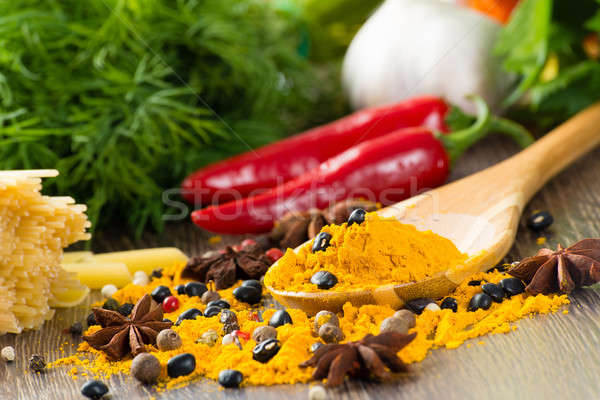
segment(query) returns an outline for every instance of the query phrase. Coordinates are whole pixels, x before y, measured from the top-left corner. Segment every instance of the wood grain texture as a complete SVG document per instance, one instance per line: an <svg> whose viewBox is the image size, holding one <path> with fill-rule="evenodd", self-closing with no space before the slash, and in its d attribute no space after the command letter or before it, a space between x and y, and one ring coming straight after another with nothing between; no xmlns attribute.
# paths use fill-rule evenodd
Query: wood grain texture
<svg viewBox="0 0 600 400"><path fill-rule="evenodd" d="M556 313L519 321L517 330L508 334L494 335L472 340L455 350L436 349L423 362L411 365L411 372L392 383L380 384L353 382L329 392L331 399L559 399L571 398L584 399L600 398L600 351L600 286L581 290L572 294L568 314ZM62 310L39 331L0 337L0 346L13 345L17 353L17 361L9 364L0 361L0 399L81 399L79 388L86 378L74 381L66 375L66 369L54 369L42 375L26 372L27 357L36 352L51 360L74 352L78 341L60 332L74 321L85 319L88 305L69 310ZM525 216L538 209L550 210L556 222L546 234L549 246L566 245L584 237L600 237L600 153L599 149L586 156L551 181L528 205ZM158 394L128 377L114 377L108 382L113 399L143 399L155 396L162 399L307 399L308 385L246 388L242 390L221 390L212 382L198 382L182 389ZM210 236L185 221L168 227L162 237L147 233L140 242L134 242L117 229L98 236L95 251L121 250L139 247L177 246L189 254L196 254L210 247L205 240ZM503 140L490 139L470 150L454 168L451 179L455 180L504 159L516 151L515 147ZM521 220L516 242L507 259L512 260L532 254L540 247L536 243L537 235L525 227ZM224 237L224 243L237 242L240 238Z"/></svg>

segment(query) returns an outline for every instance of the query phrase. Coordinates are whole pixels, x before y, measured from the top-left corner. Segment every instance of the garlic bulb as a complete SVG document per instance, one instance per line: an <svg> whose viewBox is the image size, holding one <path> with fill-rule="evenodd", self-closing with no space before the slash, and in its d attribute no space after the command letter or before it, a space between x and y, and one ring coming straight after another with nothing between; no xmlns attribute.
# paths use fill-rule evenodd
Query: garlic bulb
<svg viewBox="0 0 600 400"><path fill-rule="evenodd" d="M492 109L496 109L514 82L514 77L501 70L501 61L493 53L495 40L501 28L499 24L482 14L462 6L438 0L386 0L360 29L348 49L343 64L343 83L354 108L370 107L400 101L406 98L427 94L442 96L465 111L472 112L472 104L465 99L465 95L478 94L486 100Z"/></svg>

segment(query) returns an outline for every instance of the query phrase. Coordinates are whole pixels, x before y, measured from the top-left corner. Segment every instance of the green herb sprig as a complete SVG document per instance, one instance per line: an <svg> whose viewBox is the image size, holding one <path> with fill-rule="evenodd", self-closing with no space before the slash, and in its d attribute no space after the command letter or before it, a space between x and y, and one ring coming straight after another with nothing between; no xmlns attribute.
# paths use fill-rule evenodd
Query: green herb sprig
<svg viewBox="0 0 600 400"><path fill-rule="evenodd" d="M580 0L576 1L556 0L521 0L497 41L496 52L504 58L504 68L518 75L520 79L519 85L506 101L505 106L509 107L513 117L545 131L562 122L591 104L600 100L600 64L597 58L587 52L584 45L586 39L598 40L600 33L600 2L596 0Z"/></svg>
<svg viewBox="0 0 600 400"><path fill-rule="evenodd" d="M72 196L88 205L90 217L96 227L119 221L127 222L138 235L148 224L160 230L166 208L161 197L165 189L177 187L185 175L194 169L228 155L269 142L304 127L340 114L344 106L336 81L325 64L315 68L297 51L303 39L304 23L300 16L277 9L267 0L24 0L0 2L0 169L33 168L58 168L61 174L47 185L48 192Z"/></svg>

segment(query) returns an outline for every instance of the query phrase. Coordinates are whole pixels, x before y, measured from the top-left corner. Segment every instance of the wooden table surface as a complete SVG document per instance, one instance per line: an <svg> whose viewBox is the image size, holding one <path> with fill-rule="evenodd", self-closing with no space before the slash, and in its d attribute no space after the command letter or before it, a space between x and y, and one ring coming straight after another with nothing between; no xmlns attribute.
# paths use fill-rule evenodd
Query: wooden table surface
<svg viewBox="0 0 600 400"><path fill-rule="evenodd" d="M455 350L437 349L422 362L411 365L410 373L393 383L375 384L364 382L351 382L338 389L328 391L331 399L600 399L600 287L579 290L571 295L569 314L543 315L517 322L518 329L508 334L493 335L473 340ZM62 356L58 351L61 344L65 354L73 354L78 342L69 335L61 334L62 330L76 320L84 320L88 312L88 304L69 310L61 310L40 331L0 337L0 347L12 345L17 353L17 360L9 364L0 361L0 399L81 399L79 388L85 379L74 381L66 375L66 369L53 369L40 376L26 372L26 359L33 353L43 354L50 361ZM600 148L585 157L551 181L533 200L525 211L526 215L537 209L550 210L556 221L546 234L549 246L566 245L584 237L600 237ZM214 382L202 381L177 390L157 394L150 388L142 386L130 376L114 377L108 382L112 399L164 398L169 399L307 399L308 385L295 385L247 388L242 390L220 390ZM115 230L96 236L95 251L109 251L140 247L177 246L189 254L196 254L209 247L206 241L208 235L184 221L168 227L163 235L145 234L141 241L135 242ZM472 149L455 166L451 179L457 179L506 158L518 149L500 138L490 138ZM536 235L521 224L514 247L506 258L513 260L530 255L537 250ZM225 238L224 243L240 241L239 237Z"/></svg>

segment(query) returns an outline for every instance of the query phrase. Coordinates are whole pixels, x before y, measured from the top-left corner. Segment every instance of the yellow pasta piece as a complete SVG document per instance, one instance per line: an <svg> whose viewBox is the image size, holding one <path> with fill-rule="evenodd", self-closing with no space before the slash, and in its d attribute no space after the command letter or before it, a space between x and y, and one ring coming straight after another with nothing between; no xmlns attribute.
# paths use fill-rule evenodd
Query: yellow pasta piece
<svg viewBox="0 0 600 400"><path fill-rule="evenodd" d="M179 249L172 247L166 247L162 248L155 248L106 253L93 255L93 259L99 262L121 262L126 264L131 274L133 274L137 271L143 271L149 274L156 269L171 265L176 262L187 261L187 256Z"/></svg>
<svg viewBox="0 0 600 400"><path fill-rule="evenodd" d="M85 206L76 204L71 197L50 197L42 194L41 178L57 176L58 172L54 170L38 170L34 171L0 171L0 255L0 335L7 332L19 333L25 329L37 329L55 313L50 307L61 306L72 306L84 300L89 289L85 287L73 276L69 275L59 267L63 249L80 240L87 240L90 236L86 231L90 224L85 213Z"/></svg>
<svg viewBox="0 0 600 400"><path fill-rule="evenodd" d="M65 252L63 255L62 262L64 263L68 263L81 262L91 258L93 254L91 251L74 251L70 252Z"/></svg>
<svg viewBox="0 0 600 400"><path fill-rule="evenodd" d="M62 266L66 271L75 273L80 282L92 289L100 289L107 284L113 284L120 288L131 282L132 277L125 263L121 262L103 261L98 261L94 257L89 261L70 263L63 263Z"/></svg>

